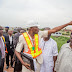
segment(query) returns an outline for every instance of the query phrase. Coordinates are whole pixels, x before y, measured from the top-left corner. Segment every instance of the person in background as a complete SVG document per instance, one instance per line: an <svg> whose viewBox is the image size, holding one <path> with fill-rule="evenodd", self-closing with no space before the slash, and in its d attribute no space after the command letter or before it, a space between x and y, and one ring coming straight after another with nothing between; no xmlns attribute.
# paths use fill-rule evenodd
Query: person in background
<svg viewBox="0 0 72 72"><path fill-rule="evenodd" d="M16 56L14 52L13 61L15 61L15 63L14 72L21 72L22 68L22 65L18 58ZM17 44L19 40L19 36L21 35L20 31L22 32L24 31L21 31L23 29L19 27L18 29L17 27L17 34L16 32L13 38L14 49L15 49Z"/></svg>
<svg viewBox="0 0 72 72"><path fill-rule="evenodd" d="M15 29L14 27L13 33L14 35L18 32L16 27Z"/></svg>
<svg viewBox="0 0 72 72"><path fill-rule="evenodd" d="M70 42L70 38L67 42L68 44ZM72 32L71 30L71 34L72 36Z"/></svg>
<svg viewBox="0 0 72 72"><path fill-rule="evenodd" d="M6 58L6 62L7 66L6 69L10 68L9 67L9 56L11 56L11 67L13 67L13 63L12 58L13 58L14 50L13 39L13 35L12 37L13 31L11 30L8 31L8 36L6 36L6 44L8 52Z"/></svg>
<svg viewBox="0 0 72 72"><path fill-rule="evenodd" d="M4 35L7 36L8 34L9 27L7 26L6 25Z"/></svg>
<svg viewBox="0 0 72 72"><path fill-rule="evenodd" d="M0 72L3 72L4 65L5 53L5 46L4 41L2 35L3 37L3 29L0 25Z"/></svg>
<svg viewBox="0 0 72 72"><path fill-rule="evenodd" d="M57 58L57 60L55 66L55 72L72 72L72 34L70 37L70 42L65 44L62 45L64 46L62 46Z"/></svg>
<svg viewBox="0 0 72 72"><path fill-rule="evenodd" d="M25 32L26 32L23 28L21 31L20 29L20 33L21 35Z"/></svg>
<svg viewBox="0 0 72 72"><path fill-rule="evenodd" d="M20 27L18 28L17 29L17 34L16 32L14 36L13 37L13 41L14 47L15 49L18 42L20 34L20 30L23 28Z"/></svg>
<svg viewBox="0 0 72 72"><path fill-rule="evenodd" d="M9 28L7 25L5 28L5 32L4 30L3 35L6 41L6 36L8 36L8 32Z"/></svg>
<svg viewBox="0 0 72 72"><path fill-rule="evenodd" d="M29 68L30 65L23 61L22 57L21 59L21 54L20 53L24 47L24 53L28 53L28 54L32 55L33 59L36 61L36 65L35 72L39 72L40 72L40 67L43 62L43 59L41 53L42 55L42 51L40 47L40 43L41 37L46 37L52 33L54 33L60 30L69 25L72 25L72 21L68 23L54 28L50 30L43 31L39 31L38 25L39 27L38 22L33 21L29 21L27 24L29 29L28 32L22 33L24 34L19 37L19 41L16 47L15 52L16 55L22 64L23 65L22 68L22 72L34 72L34 71Z"/></svg>
<svg viewBox="0 0 72 72"><path fill-rule="evenodd" d="M51 37L50 39L51 34L49 34L48 37L45 37L41 39L40 46L42 50L43 62L43 64L41 66L41 71L39 72L54 72L55 62L57 58L58 52L56 40L55 42ZM43 30L50 30L50 28L46 28Z"/></svg>

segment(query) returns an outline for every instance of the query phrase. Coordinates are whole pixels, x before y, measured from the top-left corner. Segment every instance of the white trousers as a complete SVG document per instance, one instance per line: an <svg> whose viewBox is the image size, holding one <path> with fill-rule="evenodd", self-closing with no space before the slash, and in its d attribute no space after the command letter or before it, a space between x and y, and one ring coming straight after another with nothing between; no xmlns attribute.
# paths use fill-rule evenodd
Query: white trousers
<svg viewBox="0 0 72 72"><path fill-rule="evenodd" d="M53 72L53 66L49 66L49 64L44 64L46 65L42 64L41 67L41 68L40 72Z"/></svg>

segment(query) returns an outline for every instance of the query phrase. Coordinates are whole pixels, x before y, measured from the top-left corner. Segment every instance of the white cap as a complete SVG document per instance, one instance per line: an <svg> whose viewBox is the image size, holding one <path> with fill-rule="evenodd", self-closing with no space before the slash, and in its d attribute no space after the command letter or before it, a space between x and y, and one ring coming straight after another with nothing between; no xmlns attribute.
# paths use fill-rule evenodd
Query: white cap
<svg viewBox="0 0 72 72"><path fill-rule="evenodd" d="M40 25L39 26L38 22L31 20L27 22L27 28L34 27L35 26L39 27Z"/></svg>

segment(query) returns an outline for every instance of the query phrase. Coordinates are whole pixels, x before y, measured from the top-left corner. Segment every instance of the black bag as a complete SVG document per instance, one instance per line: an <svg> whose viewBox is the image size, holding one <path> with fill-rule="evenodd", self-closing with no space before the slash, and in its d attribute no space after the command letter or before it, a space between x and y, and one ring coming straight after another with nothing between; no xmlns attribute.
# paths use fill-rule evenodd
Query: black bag
<svg viewBox="0 0 72 72"><path fill-rule="evenodd" d="M21 52L22 57L24 62L28 63L29 65L30 63L30 68L34 71L35 71L33 58L32 56L26 53Z"/></svg>

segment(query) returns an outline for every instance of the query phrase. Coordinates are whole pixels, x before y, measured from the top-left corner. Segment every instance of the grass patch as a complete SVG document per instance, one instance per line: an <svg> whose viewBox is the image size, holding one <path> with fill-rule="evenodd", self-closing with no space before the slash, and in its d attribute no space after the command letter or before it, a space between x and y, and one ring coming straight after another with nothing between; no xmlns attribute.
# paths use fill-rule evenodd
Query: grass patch
<svg viewBox="0 0 72 72"><path fill-rule="evenodd" d="M52 40L53 38L57 43L58 48L58 52L59 52L62 45L66 43L67 43L67 42L70 38L62 36L58 37L51 36Z"/></svg>

